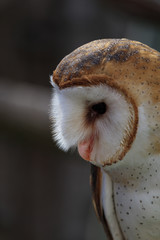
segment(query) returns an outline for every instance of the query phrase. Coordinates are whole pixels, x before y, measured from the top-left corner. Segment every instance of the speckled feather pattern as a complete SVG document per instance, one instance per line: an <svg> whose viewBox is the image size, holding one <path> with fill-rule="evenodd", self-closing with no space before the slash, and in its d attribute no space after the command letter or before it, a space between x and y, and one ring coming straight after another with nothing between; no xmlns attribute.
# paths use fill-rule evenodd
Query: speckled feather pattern
<svg viewBox="0 0 160 240"><path fill-rule="evenodd" d="M104 86L102 91L104 96L106 91L107 96L103 98L107 104L117 100L122 103L119 108L117 103L117 109L109 115L113 117L114 125L110 118L111 128L115 126L115 132L105 131L110 134L113 143L109 147L112 151L112 145L116 144L123 149L123 154L117 151L112 157L112 161L104 158L108 156L99 143L103 143L103 148L107 150L107 133L105 142L104 131L100 130L101 126L109 127L109 124L104 124L106 119L98 120L99 123L94 124L93 130L99 132L98 140L93 149L94 157L93 163L101 168L101 174L92 177L93 188L96 207L102 222L106 216L105 224L108 223L107 231L111 239L116 240L160 240L160 131L160 53L153 49L139 42L123 39L104 39L91 42L77 49L63 59L57 67L53 74L53 80L57 97L56 104L54 104L54 109L58 106L61 110L61 114L65 119L65 100L62 101L62 95L73 99L73 111L69 111L69 103L67 107L68 111L67 120L71 117L70 121L74 121L77 112L79 121L83 120L85 116L81 102L76 100L76 96L79 96L87 102L87 91L84 89L88 89L90 96ZM79 136L82 128L81 124L75 122L72 136L72 128L67 131L67 125L62 117L61 122L68 136L75 138L76 132ZM118 126L123 126L122 121L124 120L128 124L127 128L123 128L126 138L121 139ZM104 187L108 188L108 183L103 176L110 176L112 183L112 191L104 193ZM116 217L110 218L110 213L104 205L114 207L114 213ZM94 95L89 101L93 102L102 100ZM109 197L107 194L113 195L112 202L108 202ZM121 113L124 117L116 117L115 112ZM91 128L86 129L86 136L91 133ZM96 157L101 159L102 162L96 162ZM129 133L126 134L126 129L130 129ZM59 122L59 117L57 117L55 122ZM53 115L59 111L54 110ZM58 126L58 132L62 126ZM117 230L117 236L113 233ZM82 131L85 133L85 126ZM75 94L80 91L80 95ZM124 107L126 103L126 112ZM115 220L117 225L114 226ZM118 125L119 120L121 124Z"/></svg>

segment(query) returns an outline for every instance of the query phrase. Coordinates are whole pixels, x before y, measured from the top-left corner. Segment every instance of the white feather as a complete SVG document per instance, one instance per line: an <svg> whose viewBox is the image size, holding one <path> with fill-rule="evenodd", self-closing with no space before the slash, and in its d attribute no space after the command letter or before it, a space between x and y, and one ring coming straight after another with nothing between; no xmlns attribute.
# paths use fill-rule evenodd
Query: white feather
<svg viewBox="0 0 160 240"><path fill-rule="evenodd" d="M73 87L60 90L56 87L55 88L54 95L52 103L52 108L51 115L54 120L54 130L53 130L55 139L60 147L64 150L67 150L71 147L77 146L78 142L89 138L94 131L94 134L100 136L97 142L96 140L91 156L92 161L100 164L102 161L106 162L106 160L111 158L121 148L120 144L122 143L125 134L129 132L128 125L131 119L130 112L131 105L127 103L125 97L114 89L105 85L98 85L100 86L86 87ZM94 125L94 130L90 125L86 126L86 113L88 106L104 101L107 106L107 111L101 118L97 119Z"/></svg>
<svg viewBox="0 0 160 240"><path fill-rule="evenodd" d="M134 118L134 110L132 105L126 100L125 96L113 88L103 85L88 87L72 87L61 90L54 84L54 94L52 102L52 107L51 116L54 122L53 127L54 136L59 145L62 149L67 150L71 147L75 147L81 141L87 139L94 133L98 137L94 144L91 154L91 159L94 164L103 167L102 202L104 209L106 218L110 221L111 232L115 234L115 239L121 239L121 234L119 230L119 225L126 239L138 240L141 235L141 239L150 240L158 240L160 235L160 207L160 185L159 164L160 166L159 156L152 147L159 142L159 130L153 134L153 130L156 122L149 120L149 115L152 111L146 103L138 107L138 129L134 140L131 147L122 160L110 166L102 166L106 163L110 163L110 159L122 148L125 135L130 134L132 118ZM89 106L104 101L108 107L106 113L95 120L94 127L86 122L86 115ZM109 174L113 183L107 192L109 180L106 180ZM112 191L112 185L113 189L114 202L113 203L111 197ZM113 224L115 227L115 232L113 230ZM110 210L106 209L109 205ZM111 210L115 209L115 212Z"/></svg>

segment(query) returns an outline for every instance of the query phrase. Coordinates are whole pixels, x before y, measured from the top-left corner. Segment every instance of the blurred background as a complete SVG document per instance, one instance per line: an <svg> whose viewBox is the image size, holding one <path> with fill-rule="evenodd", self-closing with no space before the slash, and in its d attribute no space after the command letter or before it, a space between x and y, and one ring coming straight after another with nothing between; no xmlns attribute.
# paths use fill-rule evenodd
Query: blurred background
<svg viewBox="0 0 160 240"><path fill-rule="evenodd" d="M160 51L160 0L31 0L25 1L17 0L0 0L0 131L0 240L29 240L89 240L106 239L101 226L97 220L92 205L89 178L90 168L89 164L79 158L77 154L63 153L56 147L51 135L51 125L48 114L52 90L49 80L49 76L63 57L81 45L95 39L106 38L127 38L140 41Z"/></svg>

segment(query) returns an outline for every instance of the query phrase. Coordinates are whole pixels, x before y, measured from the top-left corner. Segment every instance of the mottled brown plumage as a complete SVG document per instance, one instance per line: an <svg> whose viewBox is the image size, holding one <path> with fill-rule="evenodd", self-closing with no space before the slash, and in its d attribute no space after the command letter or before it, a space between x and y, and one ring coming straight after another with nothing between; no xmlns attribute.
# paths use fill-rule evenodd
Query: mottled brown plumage
<svg viewBox="0 0 160 240"><path fill-rule="evenodd" d="M154 84L159 83L159 81L156 81L157 75L160 71L160 55L158 52L139 42L127 40L127 39L105 39L91 42L77 49L63 59L57 67L53 75L53 80L60 88L64 88L69 87L74 85L81 86L88 86L91 84L99 84L98 78L101 77L101 81L106 83L113 84L111 82L117 83L120 87L122 83L121 80L123 78L130 78L130 85L132 86L136 78L136 84L142 84L143 82L142 78L146 77L146 81L153 82L154 77Z"/></svg>

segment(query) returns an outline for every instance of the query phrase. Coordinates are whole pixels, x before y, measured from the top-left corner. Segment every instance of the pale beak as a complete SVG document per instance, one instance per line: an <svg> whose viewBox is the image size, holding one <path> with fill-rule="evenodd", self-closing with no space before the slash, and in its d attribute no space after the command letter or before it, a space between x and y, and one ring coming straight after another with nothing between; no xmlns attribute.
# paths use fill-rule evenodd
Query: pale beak
<svg viewBox="0 0 160 240"><path fill-rule="evenodd" d="M87 161L91 161L91 158L90 160L92 149L93 151L94 138L92 135L91 137L78 143L78 151L80 155L83 159Z"/></svg>

